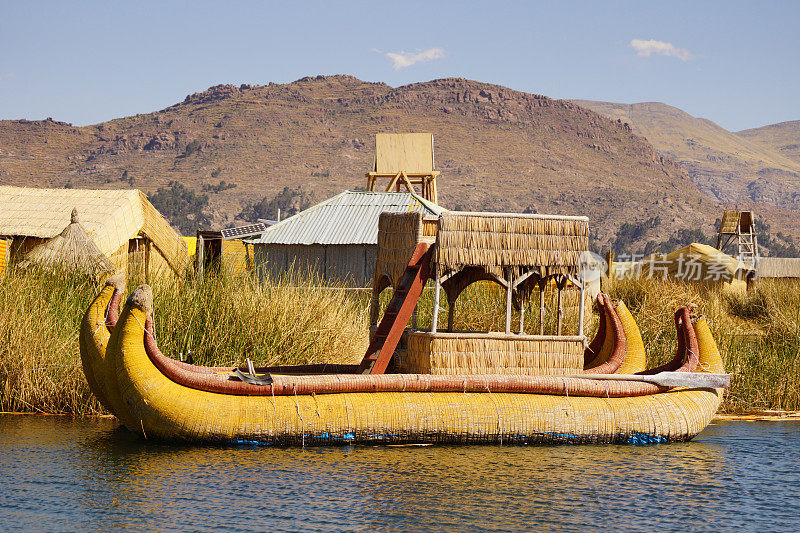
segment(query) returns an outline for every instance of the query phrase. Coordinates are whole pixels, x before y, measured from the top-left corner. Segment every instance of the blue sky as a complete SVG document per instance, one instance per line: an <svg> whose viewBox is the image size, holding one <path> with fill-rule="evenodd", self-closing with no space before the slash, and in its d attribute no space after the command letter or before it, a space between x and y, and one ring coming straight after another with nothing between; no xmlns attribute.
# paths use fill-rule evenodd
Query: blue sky
<svg viewBox="0 0 800 533"><path fill-rule="evenodd" d="M305 4L286 2L23 2L3 0L0 4L0 119L49 117L82 125L164 108L216 83L284 83L307 75L343 73L393 86L451 76L471 78L557 98L579 98L623 102L662 101L735 130L800 118L800 2L514 2L314 2Z"/></svg>

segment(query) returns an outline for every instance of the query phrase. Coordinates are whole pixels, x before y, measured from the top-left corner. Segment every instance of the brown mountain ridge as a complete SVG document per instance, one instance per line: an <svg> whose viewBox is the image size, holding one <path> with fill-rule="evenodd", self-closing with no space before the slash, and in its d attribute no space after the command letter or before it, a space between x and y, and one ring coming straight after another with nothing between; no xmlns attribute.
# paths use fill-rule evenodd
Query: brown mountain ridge
<svg viewBox="0 0 800 533"><path fill-rule="evenodd" d="M306 77L288 84L217 86L186 97L183 102L159 111L78 128L58 121L0 121L0 183L44 187L116 188L133 186L150 193L174 180L197 192L210 189L209 213L217 226L229 225L246 204L273 196L285 187L299 187L316 200L366 184L363 175L372 165L375 133L414 131L434 132L441 204L450 208L501 211L524 211L588 215L601 244L612 240L621 224L658 220L646 238L665 238L682 228L699 228L710 234L721 205L701 192L680 165L658 153L648 141L634 133L625 121L610 119L571 102L512 90L501 86L454 78L436 80L393 88L385 84L365 82L347 75ZM775 227L785 230L789 217L783 211L774 217ZM223 180L236 188L214 187Z"/></svg>

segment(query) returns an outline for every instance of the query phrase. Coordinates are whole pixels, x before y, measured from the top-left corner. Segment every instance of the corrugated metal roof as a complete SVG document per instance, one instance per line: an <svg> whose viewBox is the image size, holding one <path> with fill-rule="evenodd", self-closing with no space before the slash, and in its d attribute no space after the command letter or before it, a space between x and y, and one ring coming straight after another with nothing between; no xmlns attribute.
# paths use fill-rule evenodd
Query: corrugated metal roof
<svg viewBox="0 0 800 533"><path fill-rule="evenodd" d="M430 215L437 215L446 210L412 193L346 191L338 195L301 212L267 229L260 237L247 242L269 244L377 244L378 220L381 212L419 212Z"/></svg>

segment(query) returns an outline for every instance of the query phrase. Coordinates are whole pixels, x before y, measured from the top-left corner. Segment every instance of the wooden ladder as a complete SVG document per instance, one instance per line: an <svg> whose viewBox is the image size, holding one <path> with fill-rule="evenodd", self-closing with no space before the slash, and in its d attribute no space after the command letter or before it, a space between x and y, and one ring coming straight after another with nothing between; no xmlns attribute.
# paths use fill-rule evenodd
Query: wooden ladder
<svg viewBox="0 0 800 533"><path fill-rule="evenodd" d="M430 274L430 266L432 250L427 243L420 243L416 247L400 281L397 286L361 363L362 374L384 374L403 333L411 317Z"/></svg>

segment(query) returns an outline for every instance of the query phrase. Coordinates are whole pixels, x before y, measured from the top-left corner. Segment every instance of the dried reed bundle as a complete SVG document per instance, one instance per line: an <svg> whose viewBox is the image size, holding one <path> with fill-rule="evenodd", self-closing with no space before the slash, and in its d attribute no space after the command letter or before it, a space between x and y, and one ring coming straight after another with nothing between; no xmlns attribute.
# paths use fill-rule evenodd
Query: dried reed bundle
<svg viewBox="0 0 800 533"><path fill-rule="evenodd" d="M410 332L408 336L408 351L397 364L401 367L401 372L444 375L491 374L541 375L567 375L583 372L583 343L580 337L543 337L520 335L430 332Z"/></svg>
<svg viewBox="0 0 800 533"><path fill-rule="evenodd" d="M436 262L444 269L457 269L466 265L485 266L560 266L577 267L582 253L588 250L588 220L584 217L562 217L527 215L503 215L447 212L441 215L437 240Z"/></svg>
<svg viewBox="0 0 800 533"><path fill-rule="evenodd" d="M381 280L384 276L388 276L390 285L394 287L396 283L400 280L417 245L423 239L423 214L418 212L398 213L385 212L380 215L379 220L378 243L377 257L373 287L383 287Z"/></svg>
<svg viewBox="0 0 800 533"><path fill-rule="evenodd" d="M70 224L58 235L37 246L27 253L19 266L24 268L33 264L54 266L77 272L82 272L95 275L114 271L114 267L110 261L93 242L79 221L77 209L72 209Z"/></svg>

